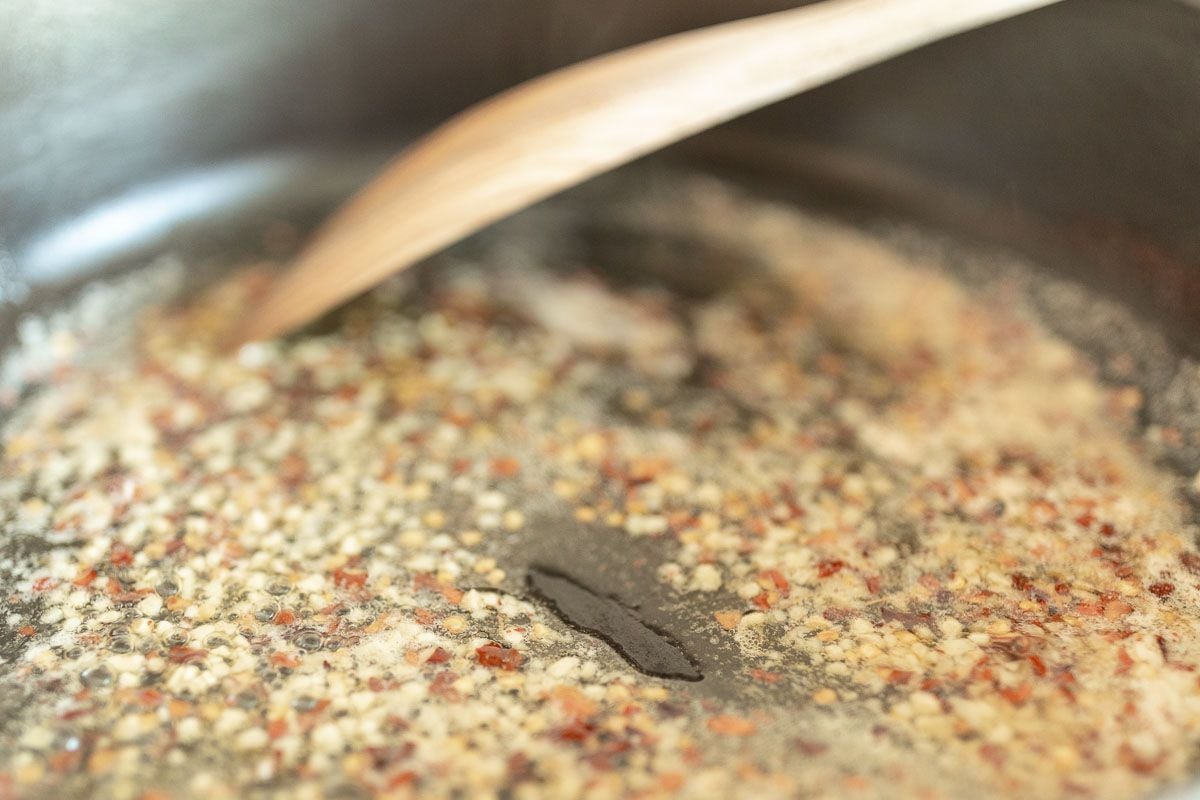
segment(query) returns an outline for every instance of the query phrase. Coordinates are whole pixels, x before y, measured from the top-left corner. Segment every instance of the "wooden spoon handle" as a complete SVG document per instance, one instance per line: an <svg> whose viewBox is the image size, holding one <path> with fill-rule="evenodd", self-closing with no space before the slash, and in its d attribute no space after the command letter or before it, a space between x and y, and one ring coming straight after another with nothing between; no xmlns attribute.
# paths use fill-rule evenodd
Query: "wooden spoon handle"
<svg viewBox="0 0 1200 800"><path fill-rule="evenodd" d="M544 75L485 101L451 119L398 156L377 179L333 216L240 328L238 341L266 338L297 327L409 265L510 214L570 186L721 122L940 38L1053 3L1059 0L831 0L821 3L682 33L602 56Z"/></svg>

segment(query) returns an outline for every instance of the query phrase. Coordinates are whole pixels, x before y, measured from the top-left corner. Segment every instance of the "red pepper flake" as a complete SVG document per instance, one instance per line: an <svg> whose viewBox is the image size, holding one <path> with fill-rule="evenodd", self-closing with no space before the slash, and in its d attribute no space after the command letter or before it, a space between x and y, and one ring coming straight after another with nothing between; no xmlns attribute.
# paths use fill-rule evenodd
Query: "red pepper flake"
<svg viewBox="0 0 1200 800"><path fill-rule="evenodd" d="M81 570L71 583L75 586L83 588L91 585L98 575L98 571L93 568L87 568Z"/></svg>
<svg viewBox="0 0 1200 800"><path fill-rule="evenodd" d="M269 721L266 727L266 731L270 740L278 739L287 734L288 726L286 720L281 718L277 718Z"/></svg>
<svg viewBox="0 0 1200 800"><path fill-rule="evenodd" d="M670 468L670 462L661 458L635 458L630 461L626 481L629 485L639 485L651 482L656 479Z"/></svg>
<svg viewBox="0 0 1200 800"><path fill-rule="evenodd" d="M769 580L782 595L787 596L790 591L790 584L782 573L775 569L770 569L760 573L760 576Z"/></svg>
<svg viewBox="0 0 1200 800"><path fill-rule="evenodd" d="M1043 660L1035 654L1028 654L1026 657L1032 667L1034 674L1040 677L1046 675L1047 670Z"/></svg>
<svg viewBox="0 0 1200 800"><path fill-rule="evenodd" d="M1022 684L1021 686L1013 688L1004 688L1000 690L1000 695L1014 705L1021 706L1028 700L1032 693L1032 687L1028 684Z"/></svg>
<svg viewBox="0 0 1200 800"><path fill-rule="evenodd" d="M1100 528L1100 534L1103 536L1110 537L1116 534L1114 525L1111 523L1103 523Z"/></svg>
<svg viewBox="0 0 1200 800"><path fill-rule="evenodd" d="M118 542L113 545L110 550L109 560L112 565L117 567L128 566L133 563L133 553L125 544Z"/></svg>
<svg viewBox="0 0 1200 800"><path fill-rule="evenodd" d="M188 664L199 663L203 661L207 655L207 651L203 649L192 648L184 646L174 646L169 649L167 657L170 662L178 664Z"/></svg>
<svg viewBox="0 0 1200 800"><path fill-rule="evenodd" d="M552 737L561 741L575 742L577 743L586 741L591 736L595 729L594 726L580 719L573 719L565 725L552 732Z"/></svg>
<svg viewBox="0 0 1200 800"><path fill-rule="evenodd" d="M740 737L749 736L756 732L757 726L751 721L737 716L725 714L712 717L707 722L707 728L711 731L720 735Z"/></svg>
<svg viewBox="0 0 1200 800"><path fill-rule="evenodd" d="M1028 577L1019 573L1013 573L1011 576L1012 587L1020 591L1028 591L1033 588L1033 581Z"/></svg>
<svg viewBox="0 0 1200 800"><path fill-rule="evenodd" d="M373 676L368 679L368 686L372 692L379 692L388 691L396 688L401 684L397 680L393 678L385 680L376 676Z"/></svg>
<svg viewBox="0 0 1200 800"><path fill-rule="evenodd" d="M1103 611L1105 618L1114 621L1133 612L1133 607L1124 601L1118 600L1111 600L1105 603Z"/></svg>
<svg viewBox="0 0 1200 800"><path fill-rule="evenodd" d="M308 463L302 456L293 453L285 456L281 461L279 467L279 476L281 483L290 488L295 488L304 482L308 473Z"/></svg>
<svg viewBox="0 0 1200 800"><path fill-rule="evenodd" d="M296 656L281 651L277 651L270 656L269 660L272 665L279 668L293 669L299 666L300 662Z"/></svg>
<svg viewBox="0 0 1200 800"><path fill-rule="evenodd" d="M968 676L969 680L976 682L990 682L993 678L993 674L989 666L989 659L985 656L978 661L972 668Z"/></svg>
<svg viewBox="0 0 1200 800"><path fill-rule="evenodd" d="M805 755L812 756L819 756L829 750L829 745L819 742L808 740L801 738L796 738L794 743L798 751Z"/></svg>
<svg viewBox="0 0 1200 800"><path fill-rule="evenodd" d="M1071 593L1071 588L1069 584L1065 582L1059 582L1055 584L1054 589L1055 592L1060 595L1067 595Z"/></svg>
<svg viewBox="0 0 1200 800"><path fill-rule="evenodd" d="M998 746L990 743L980 745L979 751L982 758L997 769L1003 768L1007 758L1005 751Z"/></svg>
<svg viewBox="0 0 1200 800"><path fill-rule="evenodd" d="M281 609L274 614L273 623L277 625L288 625L293 624L296 620L296 616L291 610L285 609Z"/></svg>
<svg viewBox="0 0 1200 800"><path fill-rule="evenodd" d="M1133 665L1134 662L1124 647L1118 649L1117 655L1118 665L1114 674L1126 674Z"/></svg>
<svg viewBox="0 0 1200 800"><path fill-rule="evenodd" d="M1166 759L1168 754L1164 752L1153 759L1146 759L1138 756L1128 744L1123 744L1119 752L1122 763L1134 772L1141 774L1150 774L1156 771Z"/></svg>
<svg viewBox="0 0 1200 800"><path fill-rule="evenodd" d="M1076 524L1084 528L1090 528L1096 518L1089 512L1081 515L1075 518Z"/></svg>
<svg viewBox="0 0 1200 800"><path fill-rule="evenodd" d="M33 581L32 588L33 592L43 592L48 591L54 588L58 585L58 581L50 577L42 577Z"/></svg>
<svg viewBox="0 0 1200 800"><path fill-rule="evenodd" d="M493 475L498 478L510 478L516 476L520 471L520 463L515 459L510 457L496 458L491 463L490 467Z"/></svg>
<svg viewBox="0 0 1200 800"><path fill-rule="evenodd" d="M719 625L726 630L732 630L737 628L742 616L741 611L729 610L715 612L714 616Z"/></svg>
<svg viewBox="0 0 1200 800"><path fill-rule="evenodd" d="M350 571L339 568L333 571L332 576L335 585L342 588L362 588L366 583L368 576L367 572L355 571Z"/></svg>
<svg viewBox="0 0 1200 800"><path fill-rule="evenodd" d="M497 643L492 642L481 646L476 649L476 656L479 663L484 666L503 669L509 671L514 671L519 668L523 660L523 656L519 650L505 647Z"/></svg>
<svg viewBox="0 0 1200 800"><path fill-rule="evenodd" d="M865 579L867 590L872 595L878 595L882 588L882 582L880 577L876 575L870 575Z"/></svg>
<svg viewBox="0 0 1200 800"><path fill-rule="evenodd" d="M768 592L761 592L751 599L752 604L761 609L766 610L770 608L772 604L772 600Z"/></svg>
<svg viewBox="0 0 1200 800"><path fill-rule="evenodd" d="M442 697L448 700L454 700L458 698L458 692L453 688L453 684L457 681L458 676L451 672L441 672L434 676L429 686L429 692L436 696Z"/></svg>
<svg viewBox="0 0 1200 800"><path fill-rule="evenodd" d="M441 595L451 604L458 605L465 594L463 590L451 585L441 585L438 590Z"/></svg>
<svg viewBox="0 0 1200 800"><path fill-rule="evenodd" d="M752 678L763 683L774 684L778 682L781 678L780 674L757 668L753 668L750 672Z"/></svg>
<svg viewBox="0 0 1200 800"><path fill-rule="evenodd" d="M1165 663L1170 661L1168 647L1165 638L1161 635L1155 635L1156 642Z"/></svg>
<svg viewBox="0 0 1200 800"><path fill-rule="evenodd" d="M79 750L70 751L62 750L55 752L48 757L47 762L54 772L61 774L75 771L82 761L83 753ZM11 798L16 796L11 794L6 794L2 776L0 776L0 798Z"/></svg>
<svg viewBox="0 0 1200 800"><path fill-rule="evenodd" d="M1192 573L1200 575L1200 555L1190 552L1181 552L1179 556L1181 563Z"/></svg>
<svg viewBox="0 0 1200 800"><path fill-rule="evenodd" d="M163 694L158 690L151 688L145 688L140 691L137 696L138 703L147 708L154 708L161 704L163 700Z"/></svg>
<svg viewBox="0 0 1200 800"><path fill-rule="evenodd" d="M888 606L884 606L880 608L880 615L883 620L887 622L894 621L900 622L905 628L910 630L919 625L927 625L932 623L932 615L924 612L919 612L905 611Z"/></svg>
<svg viewBox="0 0 1200 800"><path fill-rule="evenodd" d="M414 575L413 580L413 587L414 591L419 591L425 589L437 590L440 585L435 576L429 573L422 572Z"/></svg>
<svg viewBox="0 0 1200 800"><path fill-rule="evenodd" d="M1173 584L1168 582L1159 582L1150 585L1148 588L1151 593L1160 598L1164 598L1172 594L1175 588Z"/></svg>
<svg viewBox="0 0 1200 800"><path fill-rule="evenodd" d="M388 790L397 789L415 783L418 777L415 771L409 770L405 770L398 773L388 780L386 787Z"/></svg>
<svg viewBox="0 0 1200 800"><path fill-rule="evenodd" d="M1103 607L1097 603L1092 603L1082 602L1077 604L1076 609L1077 613L1084 616L1100 616L1103 612Z"/></svg>
<svg viewBox="0 0 1200 800"><path fill-rule="evenodd" d="M24 637L31 637L36 634L36 630L34 626L28 624L21 626L18 630L19 634Z"/></svg>
<svg viewBox="0 0 1200 800"><path fill-rule="evenodd" d="M886 681L891 684L906 684L913 676L913 672L904 670L892 669L887 676Z"/></svg>
<svg viewBox="0 0 1200 800"><path fill-rule="evenodd" d="M845 564L842 560L826 560L817 563L817 573L818 577L823 579L831 576L842 570Z"/></svg>
<svg viewBox="0 0 1200 800"><path fill-rule="evenodd" d="M449 652L440 647L436 647L426 660L426 663L433 664L439 664L446 663L450 658Z"/></svg>

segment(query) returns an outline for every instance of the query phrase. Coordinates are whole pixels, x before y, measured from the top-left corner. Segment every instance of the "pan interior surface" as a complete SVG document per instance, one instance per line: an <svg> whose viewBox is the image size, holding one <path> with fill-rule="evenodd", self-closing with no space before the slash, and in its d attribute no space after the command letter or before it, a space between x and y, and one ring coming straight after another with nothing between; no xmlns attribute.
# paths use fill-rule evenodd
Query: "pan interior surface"
<svg viewBox="0 0 1200 800"><path fill-rule="evenodd" d="M713 178L651 165L598 182L495 228L291 339L216 358L207 344L261 283L253 274L182 306L147 311L136 336L121 342L95 306L35 339L64 365L14 405L5 426L6 578L15 600L2 641L12 763L23 783L73 796L179 785L186 794L319 791L370 794L394 783L427 792L576 793L601 787L719 795L749 781L764 794L1010 793L1018 783L1046 797L1093 785L1111 796L1135 796L1185 779L1190 768L1191 622L1193 553L1186 483L1154 463L1171 455L1172 437L1153 423L1136 386L1100 382L1121 366L1112 338L1089 356L1055 334L1051 310L1089 305L1102 323L1121 311L1004 253L962 247L910 224L839 222ZM166 293L179 272L166 265L125 279ZM1132 702L1146 726L1104 728ZM66 690L54 717L36 700ZM154 770L141 759L165 746Z"/></svg>

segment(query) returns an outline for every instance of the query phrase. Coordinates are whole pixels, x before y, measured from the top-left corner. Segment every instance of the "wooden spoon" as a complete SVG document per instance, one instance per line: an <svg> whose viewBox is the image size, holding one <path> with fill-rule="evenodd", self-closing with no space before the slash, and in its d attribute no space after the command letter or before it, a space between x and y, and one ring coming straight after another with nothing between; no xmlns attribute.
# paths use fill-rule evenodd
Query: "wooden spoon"
<svg viewBox="0 0 1200 800"><path fill-rule="evenodd" d="M237 330L235 342L267 338L294 329L415 262L520 209L614 167L734 117L938 39L1059 1L1055 0L828 0L820 3L682 33L608 54L538 77L462 112L400 154L377 178L332 217Z"/></svg>

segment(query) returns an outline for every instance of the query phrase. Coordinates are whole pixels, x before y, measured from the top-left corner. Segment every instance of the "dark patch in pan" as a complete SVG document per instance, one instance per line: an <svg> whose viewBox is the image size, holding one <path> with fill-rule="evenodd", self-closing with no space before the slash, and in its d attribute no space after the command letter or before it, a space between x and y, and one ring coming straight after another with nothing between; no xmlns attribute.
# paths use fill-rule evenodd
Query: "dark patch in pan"
<svg viewBox="0 0 1200 800"><path fill-rule="evenodd" d="M672 639L644 622L630 609L613 598L602 595L575 579L559 572L538 566L529 568L527 583L531 591L568 624L577 629L598 637L610 645L629 663L641 672L657 677L699 682L704 677L694 660Z"/></svg>

